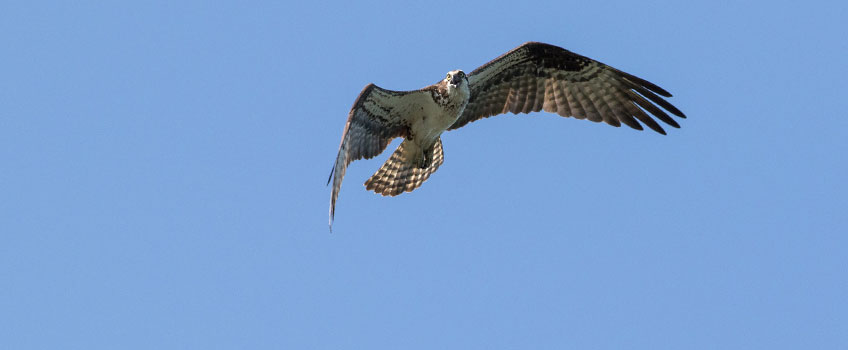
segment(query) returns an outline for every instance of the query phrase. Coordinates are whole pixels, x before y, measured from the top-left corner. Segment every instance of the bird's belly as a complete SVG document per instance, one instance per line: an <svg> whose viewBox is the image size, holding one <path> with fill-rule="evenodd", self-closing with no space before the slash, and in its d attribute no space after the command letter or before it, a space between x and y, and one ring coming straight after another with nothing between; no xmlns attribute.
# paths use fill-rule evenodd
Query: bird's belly
<svg viewBox="0 0 848 350"><path fill-rule="evenodd" d="M425 148L435 142L441 134L457 120L459 116L455 111L454 113L434 113L422 115L418 122L413 125L412 130L413 136L416 142L424 148Z"/></svg>

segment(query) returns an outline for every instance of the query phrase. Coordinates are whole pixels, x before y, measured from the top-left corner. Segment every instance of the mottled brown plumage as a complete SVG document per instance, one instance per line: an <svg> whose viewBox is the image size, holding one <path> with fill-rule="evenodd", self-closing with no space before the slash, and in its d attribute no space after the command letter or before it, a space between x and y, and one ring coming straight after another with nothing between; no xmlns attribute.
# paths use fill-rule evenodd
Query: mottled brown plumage
<svg viewBox="0 0 848 350"><path fill-rule="evenodd" d="M444 80L419 90L411 91L391 91L370 84L364 88L351 109L343 134L337 158L329 179L333 184L330 211L330 224L332 228L335 205L346 168L354 160L373 157L382 152L393 138L401 136L405 139L383 166L365 183L367 189L383 195L393 196L416 189L444 162L444 156L440 136L442 132L459 128L473 121L509 112L514 114L544 111L556 113L561 116L607 123L617 127L623 124L642 131L642 124L663 135L665 131L653 118L677 128L681 127L667 112L685 119L684 113L659 96L671 97L670 93L654 84L591 59L550 44L528 42L477 68L467 76L461 71L451 71Z"/></svg>
<svg viewBox="0 0 848 350"><path fill-rule="evenodd" d="M409 141L404 141L392 155L376 173L365 182L366 189L385 196L393 196L398 195L404 192L410 192L419 187L428 179L431 174L435 172L444 161L444 156L440 139L430 149L425 151L430 156L423 159L422 164L417 164L406 162L403 155L405 146L409 147Z"/></svg>
<svg viewBox="0 0 848 350"><path fill-rule="evenodd" d="M453 130L480 119L509 112L514 114L544 111L556 113L562 116L607 123L617 127L623 124L639 130L643 129L637 119L655 131L665 135L664 131L642 108L670 126L680 128L679 124L644 97L675 115L684 118L684 114L659 96L671 97L670 93L654 84L591 59L549 44L531 42L520 46L469 73L471 98L461 117L447 130Z"/></svg>

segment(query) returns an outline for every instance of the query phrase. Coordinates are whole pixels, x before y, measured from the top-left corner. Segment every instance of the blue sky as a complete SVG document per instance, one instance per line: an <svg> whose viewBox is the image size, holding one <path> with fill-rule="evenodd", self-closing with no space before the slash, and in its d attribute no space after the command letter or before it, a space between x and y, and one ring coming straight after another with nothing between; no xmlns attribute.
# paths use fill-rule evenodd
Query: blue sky
<svg viewBox="0 0 848 350"><path fill-rule="evenodd" d="M848 348L848 222L846 218L848 109L848 4L837 2L774 3L559 1L535 4L478 2L359 3L285 2L8 2L0 4L0 199L0 347L8 349L181 349L189 348L372 349L609 349L632 348L659 349ZM326 229L330 189L325 186L349 109L361 88L371 82L388 89L407 90L430 85L452 69L471 70L527 40L560 45L656 83L676 95L669 100L690 116L666 136L544 114L494 117L443 135L446 163L417 191L389 199L366 191L362 184L390 154L351 164L341 191L333 234Z"/></svg>

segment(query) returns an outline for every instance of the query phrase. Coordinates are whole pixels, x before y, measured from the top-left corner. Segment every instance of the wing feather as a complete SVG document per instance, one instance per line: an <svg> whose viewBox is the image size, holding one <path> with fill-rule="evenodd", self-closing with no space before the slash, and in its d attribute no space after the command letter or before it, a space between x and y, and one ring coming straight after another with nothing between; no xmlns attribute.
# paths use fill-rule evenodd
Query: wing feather
<svg viewBox="0 0 848 350"><path fill-rule="evenodd" d="M462 115L448 130L457 129L473 121L509 112L514 114L536 112L543 110L556 113L562 116L601 122L616 126L623 124L639 130L643 129L641 122L661 134L666 134L653 117L676 128L681 127L665 111L682 118L686 118L683 113L661 97L672 97L667 91L652 83L599 62L553 45L534 42L528 42L483 65L469 74L471 98Z"/></svg>
<svg viewBox="0 0 848 350"><path fill-rule="evenodd" d="M397 137L407 137L409 132L408 111L415 107L416 97L420 97L421 91L395 91L383 89L373 84L369 84L361 92L351 108L347 122L344 129L338 153L328 183L332 180L333 184L329 223L332 228L335 205L347 166L353 161L360 159L370 159L382 153L391 141Z"/></svg>

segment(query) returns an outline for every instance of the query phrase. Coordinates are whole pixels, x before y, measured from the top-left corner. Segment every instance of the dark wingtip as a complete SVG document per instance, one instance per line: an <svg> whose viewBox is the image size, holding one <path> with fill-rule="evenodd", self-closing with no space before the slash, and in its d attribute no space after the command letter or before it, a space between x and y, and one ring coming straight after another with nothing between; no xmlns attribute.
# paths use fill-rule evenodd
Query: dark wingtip
<svg viewBox="0 0 848 350"><path fill-rule="evenodd" d="M671 93L660 87L659 86L648 81L647 81L642 80L647 84L643 84L644 86L648 88L652 91L660 95L668 98L673 96Z"/></svg>
<svg viewBox="0 0 848 350"><path fill-rule="evenodd" d="M332 226L334 218L334 216L335 198L333 198L331 202L330 214L329 221L329 230L331 234L332 232ZM328 179L327 185L330 185L329 184L332 179L335 169L335 163L333 167L331 170L330 175Z"/></svg>
<svg viewBox="0 0 848 350"><path fill-rule="evenodd" d="M331 207L330 212L328 226L329 224L329 232L332 233L332 227L334 219L334 207L335 203L331 203Z"/></svg>
<svg viewBox="0 0 848 350"><path fill-rule="evenodd" d="M664 108L673 114L677 116L682 118L686 118L685 114L677 108L669 103L667 102L666 101L667 107L666 105L662 105L663 109Z"/></svg>
<svg viewBox="0 0 848 350"><path fill-rule="evenodd" d="M617 69L613 68L616 72L620 74L634 84L639 85L655 93L664 97L672 97L672 94L664 89L653 83L644 79Z"/></svg>

